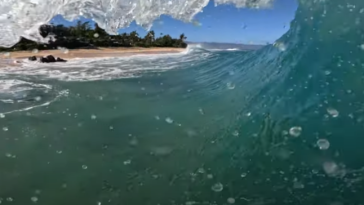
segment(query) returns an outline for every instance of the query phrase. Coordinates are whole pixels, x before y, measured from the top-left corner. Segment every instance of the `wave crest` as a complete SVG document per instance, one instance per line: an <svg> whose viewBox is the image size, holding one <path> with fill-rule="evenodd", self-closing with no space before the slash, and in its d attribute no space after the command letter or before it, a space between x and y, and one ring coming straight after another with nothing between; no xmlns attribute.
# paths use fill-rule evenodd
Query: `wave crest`
<svg viewBox="0 0 364 205"><path fill-rule="evenodd" d="M184 21L189 21L207 5L210 0L192 0L188 1L182 0L136 0L132 1L128 0L38 0L0 0L0 33L3 33L0 37L0 46L6 47L10 47L17 43L21 36L34 41L45 42L45 40L39 33L38 29L40 25L48 23L55 15L60 14L66 19L71 20L75 19L81 16L92 19L96 22L109 33L116 33L119 28L127 27L133 21L147 29L151 27L153 21L163 15L169 15L176 19ZM250 7L259 8L269 6L273 0L215 0L215 4L234 4L238 7Z"/></svg>

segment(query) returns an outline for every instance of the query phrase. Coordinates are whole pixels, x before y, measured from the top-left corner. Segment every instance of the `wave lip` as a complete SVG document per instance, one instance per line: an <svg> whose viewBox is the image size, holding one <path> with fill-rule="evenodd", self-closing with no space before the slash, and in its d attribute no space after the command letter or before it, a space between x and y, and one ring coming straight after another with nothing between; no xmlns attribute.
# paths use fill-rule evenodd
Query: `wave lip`
<svg viewBox="0 0 364 205"><path fill-rule="evenodd" d="M101 27L110 33L117 33L118 29L129 26L132 21L136 21L136 23L146 28L150 28L153 22L162 15L168 15L183 21L189 21L207 5L210 0L192 0L188 1L182 0L160 0L156 1L146 0L112 0L68 0L64 1L56 0L0 0L0 37L0 46L7 47L11 47L19 41L21 36L34 41L42 42L46 41L39 33L38 29L40 25L48 23L54 16L61 14L66 20L72 20L82 16L92 19ZM269 6L273 0L214 0L218 4L223 4L232 3L239 7L252 7L259 8Z"/></svg>

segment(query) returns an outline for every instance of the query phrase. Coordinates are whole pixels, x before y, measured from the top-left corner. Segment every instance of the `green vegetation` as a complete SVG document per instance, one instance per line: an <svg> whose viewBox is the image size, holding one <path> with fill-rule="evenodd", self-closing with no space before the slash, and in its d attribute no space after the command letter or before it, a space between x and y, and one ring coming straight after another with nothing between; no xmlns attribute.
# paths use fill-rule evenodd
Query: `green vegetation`
<svg viewBox="0 0 364 205"><path fill-rule="evenodd" d="M37 43L24 38L22 38L17 44L10 48L0 48L0 51L14 51L38 49L39 50L56 49L61 47L70 49L83 48L110 47L173 47L184 48L188 45L183 41L187 38L182 33L179 38L175 39L168 35L161 34L160 37L156 37L154 31L149 31L144 38L139 37L139 34L135 31L128 34L126 32L119 35L110 35L96 24L91 29L90 23L78 21L75 26L67 27L63 25L43 25L39 28L40 34L43 37L49 39L48 44Z"/></svg>

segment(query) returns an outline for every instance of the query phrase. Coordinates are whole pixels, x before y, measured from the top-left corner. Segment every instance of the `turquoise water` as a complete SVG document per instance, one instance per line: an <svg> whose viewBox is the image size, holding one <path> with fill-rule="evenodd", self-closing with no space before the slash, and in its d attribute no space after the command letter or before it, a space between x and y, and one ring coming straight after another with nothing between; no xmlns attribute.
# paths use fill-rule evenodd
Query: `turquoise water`
<svg viewBox="0 0 364 205"><path fill-rule="evenodd" d="M190 47L186 54L83 60L75 60L63 65L43 65L27 63L20 67L0 70L0 128L0 155L0 196L4 204L149 204L247 204L251 205L272 204L362 204L364 154L363 145L363 65L364 45L363 28L364 2L351 0L345 2L333 0L329 1L302 1L289 31L274 45L269 45L257 51L210 51L200 47Z"/></svg>

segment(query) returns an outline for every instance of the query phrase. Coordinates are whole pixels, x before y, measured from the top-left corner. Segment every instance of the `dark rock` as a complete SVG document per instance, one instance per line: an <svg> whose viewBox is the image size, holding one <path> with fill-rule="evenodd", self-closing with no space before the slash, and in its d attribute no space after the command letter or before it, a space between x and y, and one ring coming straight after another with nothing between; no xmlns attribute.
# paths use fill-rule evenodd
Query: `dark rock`
<svg viewBox="0 0 364 205"><path fill-rule="evenodd" d="M46 56L46 57L49 63L56 62L56 60L54 56L50 55Z"/></svg>
<svg viewBox="0 0 364 205"><path fill-rule="evenodd" d="M36 61L37 60L36 56L32 56L27 59L30 61Z"/></svg>
<svg viewBox="0 0 364 205"><path fill-rule="evenodd" d="M57 57L56 61L59 62L66 62L68 61L61 58Z"/></svg>
<svg viewBox="0 0 364 205"><path fill-rule="evenodd" d="M38 60L42 63L49 63L48 59L44 57L42 57Z"/></svg>

